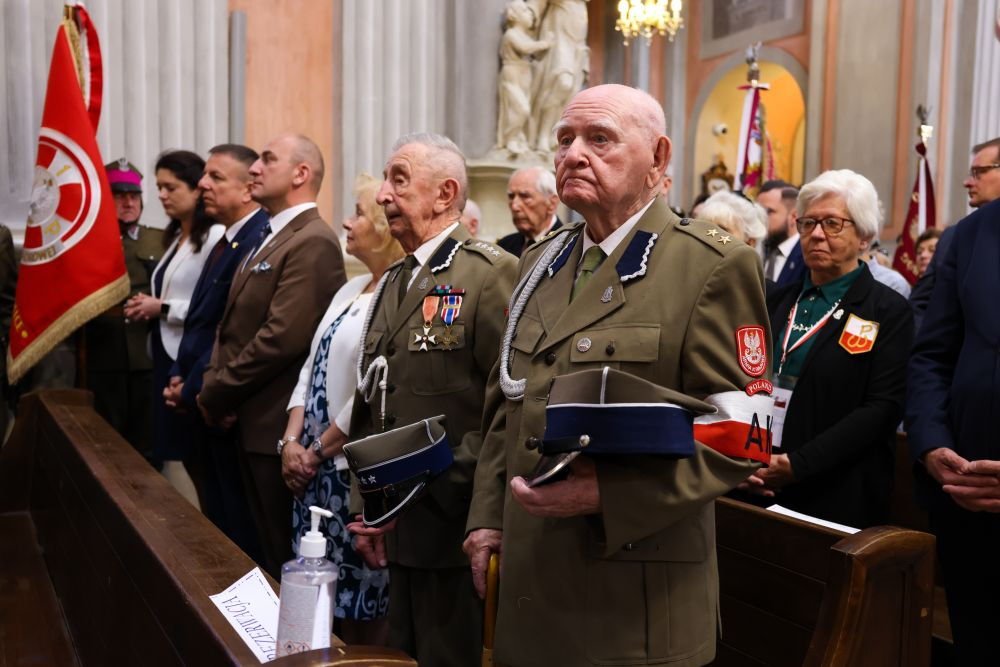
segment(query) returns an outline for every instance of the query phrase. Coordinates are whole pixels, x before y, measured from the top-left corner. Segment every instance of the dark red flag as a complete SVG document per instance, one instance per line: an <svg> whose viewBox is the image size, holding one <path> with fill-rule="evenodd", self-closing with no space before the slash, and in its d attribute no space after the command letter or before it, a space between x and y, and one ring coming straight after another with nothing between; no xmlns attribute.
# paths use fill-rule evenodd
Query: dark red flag
<svg viewBox="0 0 1000 667"><path fill-rule="evenodd" d="M916 266L916 242L919 236L926 229L935 227L936 211L933 184L926 154L926 146L922 140L915 145L919 155L917 175L911 195L907 215L903 226L902 237L894 255L893 268L904 276L911 285L915 285L918 277Z"/></svg>
<svg viewBox="0 0 1000 667"><path fill-rule="evenodd" d="M41 126L30 207L19 274L8 355L8 376L11 383L18 380L58 343L83 324L127 296L129 287L114 206L95 135L101 100L101 58L96 32L81 4L67 10L67 17L56 35ZM81 51L74 59L73 42Z"/></svg>

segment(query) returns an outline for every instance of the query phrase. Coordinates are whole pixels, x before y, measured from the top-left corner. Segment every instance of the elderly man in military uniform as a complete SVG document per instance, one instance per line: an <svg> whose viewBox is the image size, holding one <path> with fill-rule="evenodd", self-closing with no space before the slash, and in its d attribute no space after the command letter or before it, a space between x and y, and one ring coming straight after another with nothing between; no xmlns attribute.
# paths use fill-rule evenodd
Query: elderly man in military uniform
<svg viewBox="0 0 1000 667"><path fill-rule="evenodd" d="M85 356L80 371L85 374L86 385L94 394L96 410L137 450L147 458L152 457L152 362L147 350L148 322L129 322L124 316L123 303L109 309L88 323L84 329ZM162 231L141 225L139 221L142 213L142 173L124 157L104 166L114 200L130 285L130 297L140 292L151 293L150 277L163 252Z"/></svg>
<svg viewBox="0 0 1000 667"><path fill-rule="evenodd" d="M389 268L375 292L364 330L359 389L355 402L350 435L352 440L443 414L455 461L446 473L428 485L427 495L403 514L384 540L380 529L361 529L358 547L373 564L390 567L389 643L415 656L420 664L466 666L480 662L482 613L462 547L476 461L482 444L481 424L487 380L497 358L505 312L516 271L515 258L490 243L473 239L459 222L468 191L464 156L451 140L434 134L412 134L399 138L386 165L377 200L384 207L391 233L408 253L404 260ZM360 509L360 494L353 493L352 506Z"/></svg>
<svg viewBox="0 0 1000 667"><path fill-rule="evenodd" d="M714 659L718 601L713 499L734 487L767 457L770 399L768 321L761 268L753 250L705 222L677 218L659 194L671 147L661 106L646 93L616 84L582 90L570 102L556 126L556 173L560 199L585 218L531 247L521 259L522 280L514 294L497 372L502 391L481 451L465 545L478 591L484 589L484 571L491 552L502 556L494 660L507 666L660 664L701 665ZM566 478L538 486L531 477L540 455L536 447L546 432L546 408L553 377L608 366L708 405L687 427L688 458L633 453L598 457L581 455L571 462ZM650 442L665 435L649 432Z"/></svg>

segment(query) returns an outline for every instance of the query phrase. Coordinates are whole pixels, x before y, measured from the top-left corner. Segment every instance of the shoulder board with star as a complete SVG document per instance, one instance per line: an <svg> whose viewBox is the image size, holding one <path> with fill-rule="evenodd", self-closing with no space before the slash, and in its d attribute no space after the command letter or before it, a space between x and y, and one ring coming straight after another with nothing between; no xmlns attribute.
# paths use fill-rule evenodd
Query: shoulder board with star
<svg viewBox="0 0 1000 667"><path fill-rule="evenodd" d="M717 225L701 219L685 218L673 224L673 230L690 235L716 251L722 255L727 255L733 248L746 245L737 239Z"/></svg>
<svg viewBox="0 0 1000 667"><path fill-rule="evenodd" d="M572 234L582 230L585 224L583 221L579 221L571 224L563 224L557 229L550 232L536 243L534 243L525 250L521 257L532 256L543 252L548 243L564 234Z"/></svg>
<svg viewBox="0 0 1000 667"><path fill-rule="evenodd" d="M491 264L496 262L504 256L510 254L495 244L476 238L469 238L464 241L462 247L466 250L480 255L487 259Z"/></svg>

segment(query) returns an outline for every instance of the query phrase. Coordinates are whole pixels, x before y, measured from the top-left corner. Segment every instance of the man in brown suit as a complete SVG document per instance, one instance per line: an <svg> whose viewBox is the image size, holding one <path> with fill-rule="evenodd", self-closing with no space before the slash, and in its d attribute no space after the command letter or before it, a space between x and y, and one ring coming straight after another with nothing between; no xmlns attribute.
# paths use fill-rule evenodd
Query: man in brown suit
<svg viewBox="0 0 1000 667"><path fill-rule="evenodd" d="M251 196L272 215L255 247L235 273L209 365L205 369L202 389L197 401L208 424L236 425L240 447L239 458L250 508L259 531L268 572L279 577L281 564L291 556L291 496L281 477L281 462L276 448L286 421L285 407L306 357L313 332L335 293L345 281L344 264L337 236L318 214L315 202L323 176L323 158L317 146L303 135L286 134L269 141L251 168Z"/></svg>
<svg viewBox="0 0 1000 667"><path fill-rule="evenodd" d="M472 586L467 560L461 549L472 486L472 478L482 441L481 422L487 380L497 358L504 317L516 270L514 258L490 243L473 239L459 222L467 193L466 161L452 141L435 134L413 134L399 139L387 164L377 200L384 206L391 232L408 256L388 269L377 291L367 325L361 371L367 376L354 402L350 438L354 439L443 414L455 463L428 486L427 495L402 515L383 548L381 535L377 535L379 555L371 563L390 568L389 644L414 656L421 665L464 667L480 663L482 611ZM357 547L364 553L370 536L361 536ZM353 493L351 506L360 508L360 493Z"/></svg>
<svg viewBox="0 0 1000 667"><path fill-rule="evenodd" d="M714 659L718 596L713 499L739 484L768 455L767 424L772 406L768 378L769 336L761 267L753 250L704 222L677 219L659 193L671 152L662 107L646 93L619 85L604 85L578 92L557 124L556 174L560 199L587 221L569 226L528 249L520 262L522 274L531 276L514 295L497 371L503 393L483 421L490 425L480 455L465 547L479 591L490 553L502 553L494 659L508 667L665 664L688 667ZM718 408L672 436L671 444L688 446L695 454L682 460L654 455L577 456L566 479L532 487L526 483L540 457L536 447L546 429L546 404L553 377L609 366Z"/></svg>

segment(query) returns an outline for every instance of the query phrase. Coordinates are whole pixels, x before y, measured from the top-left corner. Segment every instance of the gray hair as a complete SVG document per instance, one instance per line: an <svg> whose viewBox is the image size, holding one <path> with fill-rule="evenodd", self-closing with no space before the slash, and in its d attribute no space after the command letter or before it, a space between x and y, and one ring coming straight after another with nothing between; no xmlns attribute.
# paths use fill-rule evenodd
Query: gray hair
<svg viewBox="0 0 1000 667"><path fill-rule="evenodd" d="M445 159L441 160L435 165L441 174L447 177L455 178L459 184L459 193L456 205L458 211L463 211L468 193L468 181L466 160L464 155L457 145L449 138L443 135L429 132L415 132L402 135L395 141L390 152L394 153L406 145L416 144L431 148Z"/></svg>
<svg viewBox="0 0 1000 667"><path fill-rule="evenodd" d="M760 206L732 192L723 190L712 195L703 203L698 216L722 227L728 231L739 234L743 240L755 239L759 242L763 240L767 233L767 215L765 210Z"/></svg>
<svg viewBox="0 0 1000 667"><path fill-rule="evenodd" d="M858 173L848 169L825 171L801 188L797 201L797 211L800 218L817 201L826 197L835 196L842 199L850 217L853 221L862 240L869 241L877 235L883 224L883 210L875 187L870 180Z"/></svg>
<svg viewBox="0 0 1000 667"><path fill-rule="evenodd" d="M479 206L472 198L467 198L463 211L463 215L468 216L477 220L482 220L482 214Z"/></svg>
<svg viewBox="0 0 1000 667"><path fill-rule="evenodd" d="M512 173L508 182L513 179L516 175L523 173L530 173L536 175L535 188L539 193L546 197L558 194L557 193L556 179L553 173L543 167L536 166L519 169Z"/></svg>

